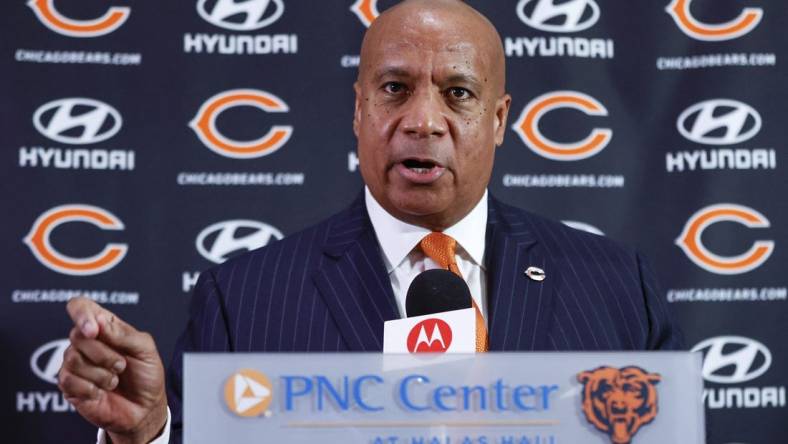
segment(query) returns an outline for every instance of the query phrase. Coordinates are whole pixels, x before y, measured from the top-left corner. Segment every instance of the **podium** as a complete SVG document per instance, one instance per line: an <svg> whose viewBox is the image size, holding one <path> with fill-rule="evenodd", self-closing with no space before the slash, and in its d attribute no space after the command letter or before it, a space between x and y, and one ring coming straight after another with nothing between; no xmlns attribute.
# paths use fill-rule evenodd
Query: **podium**
<svg viewBox="0 0 788 444"><path fill-rule="evenodd" d="M626 444L703 443L705 434L700 355L687 352L542 352L534 353L436 354L394 354L346 353L340 354L248 353L217 354L187 353L184 358L184 444L233 443L237 444L294 443L433 444Z"/></svg>

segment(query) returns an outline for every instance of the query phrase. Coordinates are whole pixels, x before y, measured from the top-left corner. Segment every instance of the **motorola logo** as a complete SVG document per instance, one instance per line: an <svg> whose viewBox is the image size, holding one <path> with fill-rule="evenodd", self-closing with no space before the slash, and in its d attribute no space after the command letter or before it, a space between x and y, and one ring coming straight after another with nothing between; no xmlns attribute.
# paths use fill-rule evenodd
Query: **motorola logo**
<svg viewBox="0 0 788 444"><path fill-rule="evenodd" d="M732 384L746 382L761 376L769 369L772 361L772 355L764 344L749 338L738 336L719 336L704 340L693 347L691 351L696 352L700 351L704 353L702 372L704 379L710 382L725 384Z"/></svg>
<svg viewBox="0 0 788 444"><path fill-rule="evenodd" d="M518 17L529 26L542 31L562 33L569 33L578 32L592 27L598 20L600 16L600 9L594 0L572 0L561 2L554 0L519 0L516 9Z"/></svg>
<svg viewBox="0 0 788 444"><path fill-rule="evenodd" d="M282 15L284 11L284 5L282 0L249 0L238 3L234 0L198 0L197 5L197 10L200 16L210 23L219 27L236 31L250 31L263 28L277 21Z"/></svg>
<svg viewBox="0 0 788 444"><path fill-rule="evenodd" d="M691 141L703 144L718 145L726 145L744 142L755 136L761 128L761 117L755 109L744 103L729 99L711 99L692 105L680 114L677 121L677 128L681 135Z"/></svg>
<svg viewBox="0 0 788 444"><path fill-rule="evenodd" d="M43 135L57 142L80 145L96 143L109 139L119 131L122 125L122 119L120 113L110 105L94 99L77 97L60 99L46 103L36 110L33 117L33 123L36 129Z"/></svg>
<svg viewBox="0 0 788 444"><path fill-rule="evenodd" d="M229 220L210 225L200 232L196 240L196 248L201 255L212 262L220 264L235 255L262 247L274 240L282 239L283 235L279 230L269 225L253 220Z"/></svg>
<svg viewBox="0 0 788 444"><path fill-rule="evenodd" d="M38 348L33 354L30 361L31 368L34 374L44 381L53 384L57 384L57 376L63 362L63 356L70 343L69 339L59 339L47 343Z"/></svg>

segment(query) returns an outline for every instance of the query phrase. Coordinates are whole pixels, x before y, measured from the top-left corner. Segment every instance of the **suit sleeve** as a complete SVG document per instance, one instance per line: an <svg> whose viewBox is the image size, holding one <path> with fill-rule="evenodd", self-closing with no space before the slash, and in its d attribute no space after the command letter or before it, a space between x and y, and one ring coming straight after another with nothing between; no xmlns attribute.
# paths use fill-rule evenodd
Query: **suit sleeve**
<svg viewBox="0 0 788 444"><path fill-rule="evenodd" d="M171 425L170 444L181 444L183 431L183 408L182 404L183 394L183 356L185 352L221 352L232 351L224 299L211 271L201 273L193 293L189 313L189 320L186 328L177 341L167 375L167 390L168 402L171 414Z"/></svg>
<svg viewBox="0 0 788 444"><path fill-rule="evenodd" d="M657 283L656 277L652 269L646 260L640 253L636 253L637 264L641 282L642 292L644 296L648 322L648 334L646 346L646 350L686 350L684 338L672 308L667 302Z"/></svg>

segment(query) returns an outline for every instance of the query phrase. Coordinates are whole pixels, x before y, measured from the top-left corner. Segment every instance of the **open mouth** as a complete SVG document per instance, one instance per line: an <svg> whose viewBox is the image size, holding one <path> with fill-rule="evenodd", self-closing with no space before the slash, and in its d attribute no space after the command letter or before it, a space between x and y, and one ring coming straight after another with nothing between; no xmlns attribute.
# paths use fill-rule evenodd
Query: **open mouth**
<svg viewBox="0 0 788 444"><path fill-rule="evenodd" d="M415 159L407 159L401 163L408 169L415 172L420 174L424 174L429 173L432 169L436 167L440 167L439 165L433 162L428 160L424 161Z"/></svg>
<svg viewBox="0 0 788 444"><path fill-rule="evenodd" d="M396 164L395 168L398 173L409 182L420 184L429 184L437 180L442 176L446 169L445 167L435 161L429 159L409 158L403 160Z"/></svg>

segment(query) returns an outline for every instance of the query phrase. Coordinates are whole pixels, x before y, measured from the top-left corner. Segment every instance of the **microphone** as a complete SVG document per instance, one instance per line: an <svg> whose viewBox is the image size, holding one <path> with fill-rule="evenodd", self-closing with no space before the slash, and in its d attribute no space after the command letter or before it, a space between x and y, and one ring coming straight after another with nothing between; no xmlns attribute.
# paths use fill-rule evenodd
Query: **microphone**
<svg viewBox="0 0 788 444"><path fill-rule="evenodd" d="M384 323L384 340L383 349L384 353L475 353L476 319L475 308L472 307L472 298L468 287L464 280L450 271L442 269L432 269L424 272L415 277L407 292L405 307L407 318L388 321Z"/></svg>
<svg viewBox="0 0 788 444"><path fill-rule="evenodd" d="M468 286L461 278L451 271L443 269L432 269L419 274L412 282L407 292L406 301L406 313L408 317L420 316L449 311L471 308L471 295Z"/></svg>

